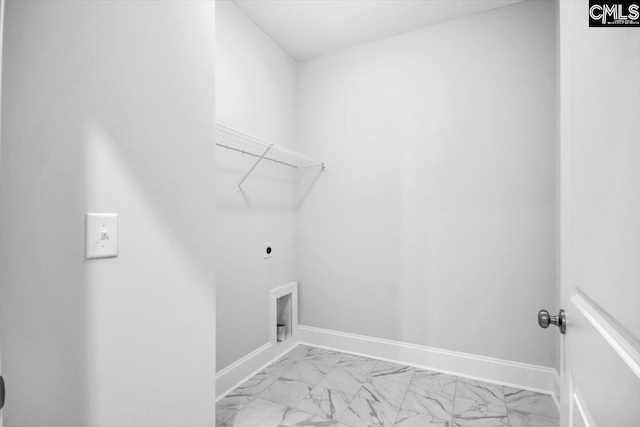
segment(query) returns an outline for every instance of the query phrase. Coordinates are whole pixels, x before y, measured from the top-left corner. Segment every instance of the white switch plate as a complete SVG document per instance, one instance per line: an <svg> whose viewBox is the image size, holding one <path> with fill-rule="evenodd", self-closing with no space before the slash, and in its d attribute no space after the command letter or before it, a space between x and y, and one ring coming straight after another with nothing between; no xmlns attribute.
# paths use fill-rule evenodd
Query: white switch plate
<svg viewBox="0 0 640 427"><path fill-rule="evenodd" d="M86 255L87 259L114 257L118 256L118 214L87 213L86 222Z"/></svg>

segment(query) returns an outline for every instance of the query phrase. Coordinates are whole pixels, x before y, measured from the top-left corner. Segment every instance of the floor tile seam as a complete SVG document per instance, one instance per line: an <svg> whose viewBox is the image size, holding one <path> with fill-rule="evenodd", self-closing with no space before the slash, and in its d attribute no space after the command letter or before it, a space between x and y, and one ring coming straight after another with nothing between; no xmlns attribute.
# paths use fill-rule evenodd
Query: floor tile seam
<svg viewBox="0 0 640 427"><path fill-rule="evenodd" d="M308 411L301 410L296 408L292 408L288 406L282 405L284 406L288 409L292 411L295 411L303 413L309 415L313 417L318 417L324 419L322 420L330 421L334 421L338 422L337 420L333 420L323 415L322 416L308 412ZM283 420L284 422L284 417Z"/></svg>
<svg viewBox="0 0 640 427"><path fill-rule="evenodd" d="M453 400L455 400L455 390L453 394L451 394L443 392L435 391L423 388L419 388L425 392L425 393L429 395L435 395L440 397L449 398ZM407 390L417 394L415 391L411 390L412 386L410 384Z"/></svg>
<svg viewBox="0 0 640 427"><path fill-rule="evenodd" d="M457 375L455 378L454 392L453 395L453 401L451 419L451 425L453 426L454 421L455 417L455 408L457 393L457 389L459 378Z"/></svg>
<svg viewBox="0 0 640 427"><path fill-rule="evenodd" d="M503 399L505 407L507 423L508 426L511 426L511 422L510 420L506 397L505 388L504 386L501 386L503 397Z"/></svg>
<svg viewBox="0 0 640 427"><path fill-rule="evenodd" d="M508 401L507 404L507 409L513 409L511 410L517 411L519 410L523 412L532 412L530 411L518 409L518 406L520 405L510 405ZM556 409L556 407L553 403L550 407L554 409ZM533 405L528 405L531 406L537 406L539 405L531 404Z"/></svg>
<svg viewBox="0 0 640 427"><path fill-rule="evenodd" d="M388 378L380 377L381 376L376 376L375 378L380 379L378 380L393 382L399 384L406 385L410 386L410 382L408 383L404 381L400 381ZM373 373L371 373L367 379L372 378L374 378L374 377Z"/></svg>
<svg viewBox="0 0 640 427"><path fill-rule="evenodd" d="M302 398L296 407L300 406L304 402L314 389L316 389L326 378L328 374L327 372L318 383L314 385L309 384L307 384L312 386L311 390L306 394L304 398ZM323 388L331 390L335 392L336 391L327 387ZM305 412L307 411L303 411L301 412Z"/></svg>
<svg viewBox="0 0 640 427"><path fill-rule="evenodd" d="M249 404L257 398L259 394L263 393L261 392L255 395L251 396L250 396L249 400L239 409L232 415L223 421L223 424L226 424L228 420L229 420L239 413L241 411L246 408Z"/></svg>
<svg viewBox="0 0 640 427"><path fill-rule="evenodd" d="M507 408L507 413L511 412L515 412L523 414L532 415L536 415L534 416L540 417L551 420L559 420L559 417L546 415L534 412L526 411L521 411Z"/></svg>
<svg viewBox="0 0 640 427"><path fill-rule="evenodd" d="M403 397L398 408L395 409L397 409L396 416L394 419L393 423L394 427L395 425L398 421L398 418L402 410L402 408L404 404L404 402L409 391L409 387L408 384ZM413 372L411 378L412 379L413 377Z"/></svg>
<svg viewBox="0 0 640 427"><path fill-rule="evenodd" d="M306 399L315 387L301 381L296 381L299 382L300 382L306 385L311 387L305 394L299 402L300 403ZM288 405L284 405L282 406L286 406ZM303 412L305 412L304 410Z"/></svg>

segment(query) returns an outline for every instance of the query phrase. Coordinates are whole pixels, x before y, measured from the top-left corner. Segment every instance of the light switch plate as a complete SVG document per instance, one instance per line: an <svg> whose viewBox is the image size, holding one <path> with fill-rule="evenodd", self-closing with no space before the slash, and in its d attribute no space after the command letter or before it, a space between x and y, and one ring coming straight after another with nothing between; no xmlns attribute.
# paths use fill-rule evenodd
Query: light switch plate
<svg viewBox="0 0 640 427"><path fill-rule="evenodd" d="M86 222L86 258L89 259L115 257L118 255L118 214L87 213Z"/></svg>

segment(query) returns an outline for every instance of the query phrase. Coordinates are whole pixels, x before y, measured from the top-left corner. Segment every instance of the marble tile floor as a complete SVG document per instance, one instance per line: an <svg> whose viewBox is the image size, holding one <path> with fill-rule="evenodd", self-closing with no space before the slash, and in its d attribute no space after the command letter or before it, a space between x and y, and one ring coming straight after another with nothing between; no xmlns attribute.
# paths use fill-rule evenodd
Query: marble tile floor
<svg viewBox="0 0 640 427"><path fill-rule="evenodd" d="M391 363L313 347L299 345L219 401L216 408L216 427L278 427L301 426L332 427L428 427L558 427L559 416L552 398L546 395Z"/></svg>

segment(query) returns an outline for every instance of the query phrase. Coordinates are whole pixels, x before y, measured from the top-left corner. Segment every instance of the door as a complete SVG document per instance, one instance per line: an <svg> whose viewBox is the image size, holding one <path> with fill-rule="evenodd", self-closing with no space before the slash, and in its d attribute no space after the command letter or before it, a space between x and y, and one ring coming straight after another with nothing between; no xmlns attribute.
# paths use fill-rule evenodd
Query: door
<svg viewBox="0 0 640 427"><path fill-rule="evenodd" d="M618 27L589 28L589 2L584 0L572 1L561 0L559 5L560 65L560 235L561 301L567 317L566 335L561 337L561 426L640 426L640 28Z"/></svg>

